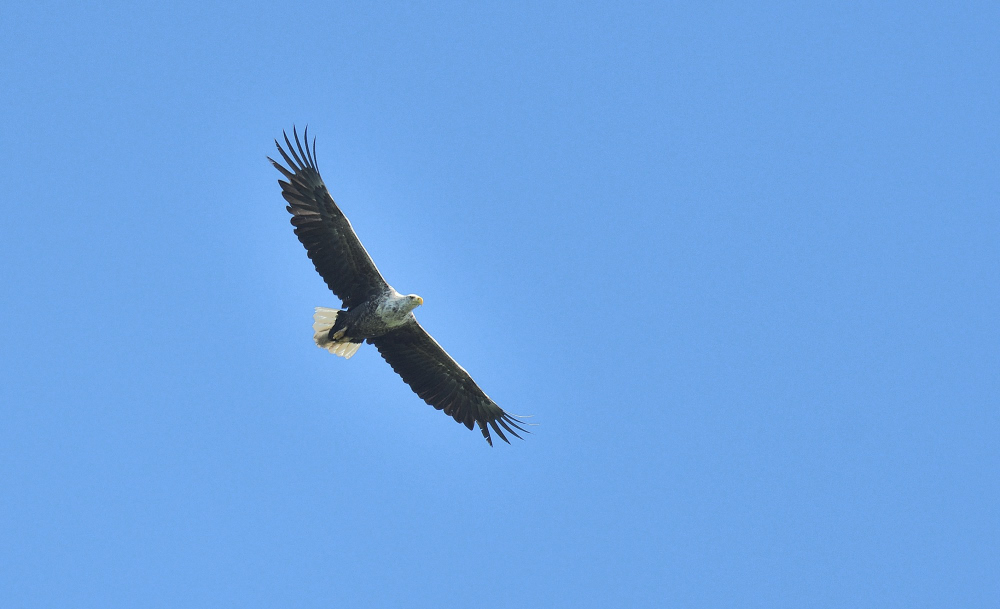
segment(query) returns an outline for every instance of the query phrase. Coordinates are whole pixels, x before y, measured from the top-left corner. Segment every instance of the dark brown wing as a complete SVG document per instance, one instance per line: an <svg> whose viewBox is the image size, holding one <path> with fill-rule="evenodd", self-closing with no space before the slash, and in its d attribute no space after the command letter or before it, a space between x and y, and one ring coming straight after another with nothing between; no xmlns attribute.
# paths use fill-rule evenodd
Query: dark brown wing
<svg viewBox="0 0 1000 609"><path fill-rule="evenodd" d="M503 430L520 439L515 429L525 432L522 421L506 413L482 391L471 377L414 319L405 325L383 336L369 339L370 343L375 345L382 356L420 398L430 405L448 414L471 430L477 423L486 441L492 446L489 428L493 429L502 440L509 443Z"/></svg>
<svg viewBox="0 0 1000 609"><path fill-rule="evenodd" d="M382 292L387 284L358 238L349 222L331 197L317 169L315 161L315 138L311 152L308 146L307 129L305 135L307 145L303 147L293 127L295 147L284 133L288 153L275 140L276 145L288 168L268 158L288 181L279 180L283 196L288 203L287 209L292 215L291 222L295 227L294 231L305 248L316 269L328 286L343 302L346 308L351 308Z"/></svg>

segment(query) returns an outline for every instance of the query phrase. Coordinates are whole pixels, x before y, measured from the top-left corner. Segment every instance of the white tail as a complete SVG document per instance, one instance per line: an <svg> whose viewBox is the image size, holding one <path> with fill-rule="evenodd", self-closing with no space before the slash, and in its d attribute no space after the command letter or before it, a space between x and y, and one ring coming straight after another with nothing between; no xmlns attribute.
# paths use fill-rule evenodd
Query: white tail
<svg viewBox="0 0 1000 609"><path fill-rule="evenodd" d="M361 343L356 343L345 341L331 340L329 336L330 329L334 326L339 310L320 307L316 307L314 317L314 340L317 345L336 355L349 359L357 352Z"/></svg>

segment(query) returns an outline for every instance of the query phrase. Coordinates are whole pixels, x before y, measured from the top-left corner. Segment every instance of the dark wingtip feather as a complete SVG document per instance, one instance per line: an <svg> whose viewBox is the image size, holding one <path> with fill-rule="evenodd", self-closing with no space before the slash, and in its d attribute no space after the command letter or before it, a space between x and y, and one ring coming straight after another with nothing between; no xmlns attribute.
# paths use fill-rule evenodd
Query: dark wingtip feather
<svg viewBox="0 0 1000 609"><path fill-rule="evenodd" d="M294 147L288 137L286 132L283 132L284 138L286 143L288 147L288 151L297 162L300 167L306 167L305 163L299 158L296 152ZM293 125L293 134L297 141L298 137L295 132L295 128Z"/></svg>
<svg viewBox="0 0 1000 609"><path fill-rule="evenodd" d="M505 413L502 420L514 427L518 430L524 433L532 433L528 430L521 426L523 425L533 425L520 420L516 416ZM511 433L517 434L511 429Z"/></svg>
<svg viewBox="0 0 1000 609"><path fill-rule="evenodd" d="M300 157L306 161L303 164L309 167L312 167L311 163L308 156L304 150L301 142L294 126L293 127L293 132L296 144Z"/></svg>
<svg viewBox="0 0 1000 609"><path fill-rule="evenodd" d="M505 416L498 419L497 421L501 426L515 437L519 439L523 439L520 435L509 426L508 423L513 423L509 418ZM513 425L517 428L516 424Z"/></svg>
<svg viewBox="0 0 1000 609"><path fill-rule="evenodd" d="M304 128L303 138L306 143L305 149L304 153L311 166L315 167L314 166L313 160L310 154L308 143L309 142L308 137L308 125Z"/></svg>
<svg viewBox="0 0 1000 609"><path fill-rule="evenodd" d="M285 151L278 142L279 141L275 140L276 147L279 152L291 171L295 173L299 172L301 170L299 166L296 165ZM287 135L284 136L287 142Z"/></svg>
<svg viewBox="0 0 1000 609"><path fill-rule="evenodd" d="M497 424L497 420L492 420L494 421L489 421L489 425L493 428L494 432L506 443L510 444L509 440L506 437L503 432Z"/></svg>
<svg viewBox="0 0 1000 609"><path fill-rule="evenodd" d="M270 157L267 158L279 172L283 174L286 178L290 180L293 178L293 174L287 169L279 163ZM285 185L286 183L280 180L279 181L280 184Z"/></svg>

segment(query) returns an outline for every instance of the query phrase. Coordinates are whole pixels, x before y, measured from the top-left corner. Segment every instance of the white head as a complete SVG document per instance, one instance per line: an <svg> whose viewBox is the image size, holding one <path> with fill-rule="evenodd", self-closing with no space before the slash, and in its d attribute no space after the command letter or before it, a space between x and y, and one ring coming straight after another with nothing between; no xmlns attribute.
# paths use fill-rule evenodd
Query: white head
<svg viewBox="0 0 1000 609"><path fill-rule="evenodd" d="M414 294L404 295L392 290L392 292L383 300L378 304L378 315L387 318L394 317L400 320L404 319L408 315L418 306L423 305L423 299L419 296Z"/></svg>
<svg viewBox="0 0 1000 609"><path fill-rule="evenodd" d="M405 307L407 311L411 311L417 307L423 304L423 298L415 294L409 294L404 297L407 301L406 305Z"/></svg>

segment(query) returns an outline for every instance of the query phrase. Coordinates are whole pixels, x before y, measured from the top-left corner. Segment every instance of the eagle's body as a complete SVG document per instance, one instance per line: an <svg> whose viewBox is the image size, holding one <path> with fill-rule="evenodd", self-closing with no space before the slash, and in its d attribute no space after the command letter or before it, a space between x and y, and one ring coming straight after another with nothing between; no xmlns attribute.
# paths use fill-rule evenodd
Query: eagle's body
<svg viewBox="0 0 1000 609"><path fill-rule="evenodd" d="M390 286L385 291L350 310L344 312L344 321L342 325L345 337L349 337L360 343L364 339L379 337L415 319L412 310L423 302L421 298L415 295L402 295ZM335 330L331 329L329 335L331 339L335 339Z"/></svg>
<svg viewBox="0 0 1000 609"><path fill-rule="evenodd" d="M357 346L366 340L383 336L411 322L416 323L412 310L423 303L423 299L415 295L402 295L389 285L385 290L351 309L342 311L317 306L314 327L314 340L318 346L349 359L357 351Z"/></svg>
<svg viewBox="0 0 1000 609"><path fill-rule="evenodd" d="M317 307L314 319L314 340L318 346L345 358L353 356L364 341L373 344L388 363L423 400L471 429L477 425L491 446L490 428L506 442L504 430L519 438L515 430L525 431L518 419L505 412L482 391L467 372L452 359L416 320L412 310L424 303L420 296L400 294L385 281L323 183L315 164L315 140L311 149L303 147L293 129L296 146L285 136L288 152L275 142L288 168L269 159L288 181L279 180L295 232L326 284L344 303L345 310Z"/></svg>

